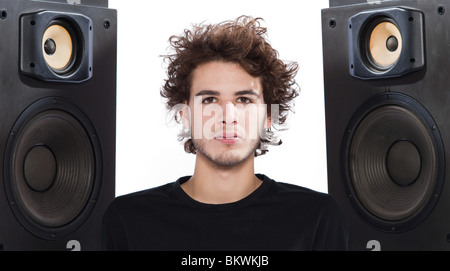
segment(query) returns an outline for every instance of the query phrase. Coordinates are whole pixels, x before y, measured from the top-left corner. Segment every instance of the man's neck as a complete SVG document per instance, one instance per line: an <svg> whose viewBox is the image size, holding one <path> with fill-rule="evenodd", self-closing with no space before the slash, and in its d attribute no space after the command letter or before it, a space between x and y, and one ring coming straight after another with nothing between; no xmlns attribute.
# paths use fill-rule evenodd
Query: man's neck
<svg viewBox="0 0 450 271"><path fill-rule="evenodd" d="M240 164L230 168L224 168L218 167L201 154L197 153L195 168L193 176L186 182L182 184L183 190L192 198L200 202L211 204L222 204L235 202L249 195L261 185L262 181L257 178L254 173L254 157L252 156Z"/></svg>

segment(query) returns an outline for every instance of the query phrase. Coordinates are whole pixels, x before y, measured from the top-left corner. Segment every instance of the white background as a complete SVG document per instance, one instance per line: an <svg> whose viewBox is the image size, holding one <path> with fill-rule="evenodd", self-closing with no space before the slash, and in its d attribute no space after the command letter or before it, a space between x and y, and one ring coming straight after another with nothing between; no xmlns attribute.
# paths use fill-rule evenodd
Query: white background
<svg viewBox="0 0 450 271"><path fill-rule="evenodd" d="M189 1L109 0L109 7L118 10L117 123L116 196L157 186L174 181L179 177L192 174L195 160L195 155L185 153L182 144L177 140L178 126L170 120L159 92L166 76L165 65L161 56L168 52L168 40L171 35L181 34L183 30L201 22L214 23L234 19L241 15L247 15L264 18L263 26L268 27L268 40L279 53L281 59L299 62L299 71L296 79L302 91L295 101L295 112L288 120L288 130L280 134L284 144L276 147L270 147L268 153L255 159L256 172L265 174L277 181L291 183L310 188L322 192L327 192L326 147L323 84L321 24L321 9L328 7L328 0L280 0L276 1L256 0L239 0L219 1L193 0Z"/></svg>

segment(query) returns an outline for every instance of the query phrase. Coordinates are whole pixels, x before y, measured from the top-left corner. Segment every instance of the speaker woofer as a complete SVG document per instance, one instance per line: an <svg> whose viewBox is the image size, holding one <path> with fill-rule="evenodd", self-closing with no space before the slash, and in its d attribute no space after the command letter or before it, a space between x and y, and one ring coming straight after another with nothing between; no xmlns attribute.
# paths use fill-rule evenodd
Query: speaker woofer
<svg viewBox="0 0 450 271"><path fill-rule="evenodd" d="M378 95L364 106L349 126L349 134L344 143L344 158L347 175L347 181L346 186L360 214L373 225L386 231L401 231L409 229L419 224L431 211L439 196L443 181L444 153L442 141L435 123L424 107L408 96L396 93Z"/></svg>
<svg viewBox="0 0 450 271"><path fill-rule="evenodd" d="M99 190L100 180L98 174L101 170L100 150L95 133L89 121L79 109L60 98L46 98L35 103L24 111L14 126L7 144L5 155L5 182L10 203L17 218L32 234L48 239L63 236L75 230L88 216L93 206Z"/></svg>

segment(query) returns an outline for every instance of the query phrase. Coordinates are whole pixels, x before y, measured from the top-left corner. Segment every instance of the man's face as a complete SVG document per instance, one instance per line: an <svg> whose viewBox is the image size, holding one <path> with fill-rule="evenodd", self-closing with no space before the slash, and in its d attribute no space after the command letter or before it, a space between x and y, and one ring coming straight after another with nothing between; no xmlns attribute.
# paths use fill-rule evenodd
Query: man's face
<svg viewBox="0 0 450 271"><path fill-rule="evenodd" d="M254 155L255 150L259 146L261 129L270 127L270 123L266 117L267 108L264 103L261 79L250 76L239 64L212 61L199 66L193 72L190 100L188 102L190 113L190 117L183 116L185 126L190 125L193 143L198 155L202 155L219 167L232 167L237 165Z"/></svg>

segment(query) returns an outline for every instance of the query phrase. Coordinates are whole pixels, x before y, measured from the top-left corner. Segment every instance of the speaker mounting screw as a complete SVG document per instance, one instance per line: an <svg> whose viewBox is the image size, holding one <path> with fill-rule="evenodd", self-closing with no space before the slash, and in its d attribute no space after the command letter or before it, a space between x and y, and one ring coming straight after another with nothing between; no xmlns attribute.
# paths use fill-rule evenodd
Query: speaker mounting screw
<svg viewBox="0 0 450 271"><path fill-rule="evenodd" d="M331 28L335 28L336 26L336 20L333 18L329 20L329 25Z"/></svg>
<svg viewBox="0 0 450 271"><path fill-rule="evenodd" d="M0 10L0 19L6 19L7 17L7 11L5 9L1 9L3 10Z"/></svg>
<svg viewBox="0 0 450 271"><path fill-rule="evenodd" d="M109 19L105 19L103 23L103 25L105 29L109 29L111 25L110 20Z"/></svg>

